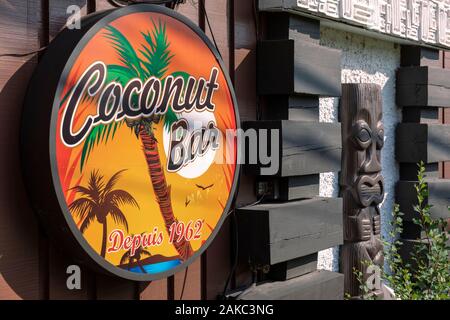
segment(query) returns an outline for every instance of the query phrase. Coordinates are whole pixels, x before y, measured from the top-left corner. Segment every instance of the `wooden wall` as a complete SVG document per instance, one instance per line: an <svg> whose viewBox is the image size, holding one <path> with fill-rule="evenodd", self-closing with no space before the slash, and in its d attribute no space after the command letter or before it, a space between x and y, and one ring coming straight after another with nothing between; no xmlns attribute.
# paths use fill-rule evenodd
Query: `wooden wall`
<svg viewBox="0 0 450 320"><path fill-rule="evenodd" d="M450 215L447 209L450 204L448 196L450 189L450 151L448 145L448 132L450 132L450 101L450 72L449 53L433 49L415 46L401 46L401 66L397 72L396 91L396 103L402 110L403 118L401 123L397 125L396 136L396 158L400 166L400 179L397 183L396 190L396 202L400 204L400 210L405 213L403 231L401 236L405 245L400 252L404 259L411 263L410 248L422 238L419 228L411 221L417 214L407 208L417 201L413 185L417 180L417 162L424 161L426 168L426 181L428 185L429 196L427 200L433 206L430 211L431 218L442 218L450 220ZM426 76L426 81L417 80L420 73ZM422 139L418 133L420 129L423 133ZM407 150L408 145L412 146Z"/></svg>
<svg viewBox="0 0 450 320"><path fill-rule="evenodd" d="M450 108L440 108L440 119L443 124L450 124ZM447 162L443 162L441 165L441 173L440 178L446 179L450 179L450 163L448 160ZM442 67L445 69L450 69L450 52L443 52L442 55L443 56L442 61ZM449 104L450 106L450 101Z"/></svg>
<svg viewBox="0 0 450 320"><path fill-rule="evenodd" d="M445 161L447 162L443 162L440 166L441 173L440 178L446 179L450 179L450 161ZM450 124L450 108L441 108L440 112L441 122L444 124ZM442 58L443 63L443 68L446 69L450 69L450 51L445 51L442 53L443 59ZM450 219L448 219L447 231L449 231L450 233Z"/></svg>
<svg viewBox="0 0 450 320"><path fill-rule="evenodd" d="M149 283L139 283L103 276L82 267L82 290L70 291L66 289L66 267L72 263L69 254L62 252L49 242L29 204L21 176L19 145L19 135L22 104L28 81L39 58L37 53L23 56L18 55L35 51L47 45L67 21L66 8L74 3L82 7L83 14L110 8L106 0L1 0L0 5L0 146L1 150L0 163L0 299L143 299L214 299L222 292L232 266L234 253L231 222L227 221L214 241L205 254L188 268L169 278ZM200 26L212 39L202 7L206 9L218 47L236 87L236 93L242 120L254 120L256 116L256 83L255 58L256 38L253 1L217 0L188 0L176 9ZM242 177L236 205L244 205L254 201L252 178ZM181 298L185 277L185 289Z"/></svg>

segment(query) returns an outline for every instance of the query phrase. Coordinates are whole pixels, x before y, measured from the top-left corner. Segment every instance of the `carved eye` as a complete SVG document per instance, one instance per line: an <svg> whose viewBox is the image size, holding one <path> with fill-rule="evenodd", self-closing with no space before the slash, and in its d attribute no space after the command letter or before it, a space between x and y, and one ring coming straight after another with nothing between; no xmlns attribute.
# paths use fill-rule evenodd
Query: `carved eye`
<svg viewBox="0 0 450 320"><path fill-rule="evenodd" d="M357 137L357 138L360 142L365 143L369 142L369 141L371 138L370 132L367 129L363 128L358 132Z"/></svg>
<svg viewBox="0 0 450 320"><path fill-rule="evenodd" d="M384 143L384 130L383 128L379 128L377 132L377 146L380 150L383 147Z"/></svg>
<svg viewBox="0 0 450 320"><path fill-rule="evenodd" d="M372 142L372 131L368 125L365 121L359 120L359 122L358 120L353 128L353 138L357 148L361 150L367 149L370 145Z"/></svg>

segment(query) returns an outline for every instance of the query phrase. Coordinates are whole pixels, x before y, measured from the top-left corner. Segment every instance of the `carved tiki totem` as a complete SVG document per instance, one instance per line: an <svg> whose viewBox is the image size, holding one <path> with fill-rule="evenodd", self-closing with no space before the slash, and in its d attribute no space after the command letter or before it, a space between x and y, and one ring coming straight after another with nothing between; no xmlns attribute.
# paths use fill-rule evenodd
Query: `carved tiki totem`
<svg viewBox="0 0 450 320"><path fill-rule="evenodd" d="M379 204L383 201L384 194L380 160L384 137L384 130L382 120L382 109L381 90L380 86L373 84L343 84L340 114L342 129L343 148L342 167L340 181L344 206L343 210L344 242L341 252L341 270L344 274L345 292L354 297L361 296L360 285L354 272L354 268L362 272L364 281L369 277L366 272L367 266L373 264L383 268L383 248L380 236L380 217ZM380 291L374 290L374 294L381 295Z"/></svg>

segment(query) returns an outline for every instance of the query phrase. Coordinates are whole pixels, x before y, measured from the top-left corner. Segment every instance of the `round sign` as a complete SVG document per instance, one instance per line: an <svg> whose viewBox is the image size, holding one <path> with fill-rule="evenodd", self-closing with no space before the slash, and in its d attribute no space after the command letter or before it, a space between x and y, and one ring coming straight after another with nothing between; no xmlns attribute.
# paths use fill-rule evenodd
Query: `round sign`
<svg viewBox="0 0 450 320"><path fill-rule="evenodd" d="M236 100L231 83L218 52L200 29L188 20L175 12L160 6L134 5L86 17L80 30L63 30L47 49L30 84L23 121L22 145L25 176L33 203L49 230L49 234L72 251L76 259L99 266L108 272L129 279L146 281L168 276L185 267L201 254L212 241L230 208L235 191L239 169L237 164L238 152L234 134L239 125Z"/></svg>

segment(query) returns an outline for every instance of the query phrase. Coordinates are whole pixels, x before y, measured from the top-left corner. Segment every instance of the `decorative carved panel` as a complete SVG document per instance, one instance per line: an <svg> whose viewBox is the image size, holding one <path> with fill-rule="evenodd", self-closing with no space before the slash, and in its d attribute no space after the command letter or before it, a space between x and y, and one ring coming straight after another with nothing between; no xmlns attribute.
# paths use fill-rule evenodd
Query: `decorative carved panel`
<svg viewBox="0 0 450 320"><path fill-rule="evenodd" d="M344 23L351 26L386 35L394 38L409 40L436 46L450 47L450 30L449 26L450 16L450 0L445 0L259 0L259 10L288 10L297 11L301 14L337 23Z"/></svg>

